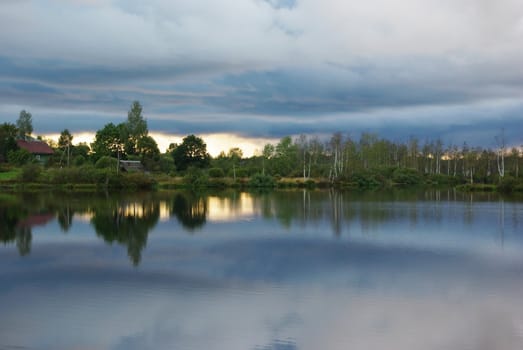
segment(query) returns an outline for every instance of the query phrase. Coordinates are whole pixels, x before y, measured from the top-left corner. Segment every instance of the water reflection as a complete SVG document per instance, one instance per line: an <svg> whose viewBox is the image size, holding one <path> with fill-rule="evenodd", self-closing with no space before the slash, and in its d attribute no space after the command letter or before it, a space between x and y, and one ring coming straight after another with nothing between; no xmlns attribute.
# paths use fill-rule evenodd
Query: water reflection
<svg viewBox="0 0 523 350"><path fill-rule="evenodd" d="M171 209L171 214L175 216L183 226L191 232L205 224L208 210L207 200L201 194L187 193L177 193L172 200Z"/></svg>
<svg viewBox="0 0 523 350"><path fill-rule="evenodd" d="M138 265L141 260L141 254L146 245L148 233L157 224L160 214L160 206L158 201L154 201L149 198L144 198L140 201L136 201L130 202L126 200L108 200L97 206L93 210L91 222L95 230L97 235L103 238L105 242L111 243L116 242L127 247L128 255L134 265Z"/></svg>
<svg viewBox="0 0 523 350"><path fill-rule="evenodd" d="M15 197L4 195L0 199L0 241L6 244L15 242L20 255L23 256L29 254L31 250L32 234L32 228L36 226L44 226L49 222L55 218L54 214L46 208L41 208L37 206L27 206L23 205L24 201L20 201Z"/></svg>
<svg viewBox="0 0 523 350"><path fill-rule="evenodd" d="M8 245L0 248L0 349L189 349L249 350L340 349L523 349L523 270L521 221L523 202L491 195L465 195L449 191L364 193L325 191L283 191L251 194L228 191L208 194L180 192L121 194L62 194L0 195L0 238ZM16 243L21 254L27 254L19 260ZM461 243L466 249L456 249Z"/></svg>
<svg viewBox="0 0 523 350"><path fill-rule="evenodd" d="M56 222L63 233L73 231L76 223L88 221L98 237L110 244L116 243L126 247L131 263L139 265L150 233L160 221L178 221L184 232L192 234L205 229L207 222L220 223L250 221L273 221L287 229L297 226L304 229L330 226L330 232L337 237L349 237L353 235L372 236L378 234L389 235L395 230L413 232L432 229L440 233L466 226L471 228L476 227L481 231L490 230L502 246L507 236L514 238L521 225L522 209L518 202L492 193L480 194L463 194L450 189L417 192L399 191L368 193L329 191L279 191L267 193L250 193L230 191L208 194L181 191L173 192L145 193L129 195L87 194L41 193L2 195L0 199L0 241L9 244L15 244L21 256L30 254L34 228Z"/></svg>

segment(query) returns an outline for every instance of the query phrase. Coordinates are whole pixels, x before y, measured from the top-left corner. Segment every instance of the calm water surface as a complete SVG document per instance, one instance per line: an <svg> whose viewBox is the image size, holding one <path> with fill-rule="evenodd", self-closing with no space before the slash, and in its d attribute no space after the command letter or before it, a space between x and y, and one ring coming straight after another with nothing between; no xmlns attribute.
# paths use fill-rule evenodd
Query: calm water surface
<svg viewBox="0 0 523 350"><path fill-rule="evenodd" d="M281 191L263 194L228 192L207 195L182 192L167 192L129 195L83 194L0 194L0 302L0 349L216 349L220 350L249 349L261 350L320 349L523 349L523 200L494 195L462 194L447 190L419 192L347 193L328 191Z"/></svg>

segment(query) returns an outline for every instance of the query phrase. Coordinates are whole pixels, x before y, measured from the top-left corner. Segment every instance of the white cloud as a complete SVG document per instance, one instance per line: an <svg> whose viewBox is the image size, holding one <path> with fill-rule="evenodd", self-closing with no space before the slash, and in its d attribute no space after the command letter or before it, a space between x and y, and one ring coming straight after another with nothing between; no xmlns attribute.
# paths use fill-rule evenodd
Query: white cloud
<svg viewBox="0 0 523 350"><path fill-rule="evenodd" d="M363 57L373 60L377 57L450 55L469 57L489 54L499 49L521 55L521 38L520 22L523 17L523 3L515 0L492 1L484 0L469 0L465 1L407 0L400 2L373 0L363 2L331 0L321 1L305 0L297 2L293 8L276 8L263 1L206 1L176 2L161 0L147 1L42 1L12 2L0 6L0 15L4 28L0 37L5 54L106 64L153 64L170 62L195 61L227 62L236 65L252 65L296 64L300 62L321 62L334 59L346 62Z"/></svg>

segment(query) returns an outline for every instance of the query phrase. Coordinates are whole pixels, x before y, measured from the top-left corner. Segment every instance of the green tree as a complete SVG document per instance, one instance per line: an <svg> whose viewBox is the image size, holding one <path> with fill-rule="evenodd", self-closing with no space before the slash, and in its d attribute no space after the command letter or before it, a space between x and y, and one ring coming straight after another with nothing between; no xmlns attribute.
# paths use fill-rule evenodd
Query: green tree
<svg viewBox="0 0 523 350"><path fill-rule="evenodd" d="M299 169L297 165L298 157L298 148L292 141L291 136L287 136L282 138L276 146L275 150L274 163L276 172L283 176L287 176L292 175L292 171Z"/></svg>
<svg viewBox="0 0 523 350"><path fill-rule="evenodd" d="M72 154L76 157L77 156L81 156L87 159L91 150L91 148L86 143L82 142L74 146L72 150Z"/></svg>
<svg viewBox="0 0 523 350"><path fill-rule="evenodd" d="M264 146L262 153L262 175L265 175L266 168L268 168L267 164L271 158L272 159L274 157L275 149L274 145L273 145L269 143Z"/></svg>
<svg viewBox="0 0 523 350"><path fill-rule="evenodd" d="M157 145L156 141L150 136L143 136L138 140L137 147L137 151L139 155L140 153L142 164L148 169L152 171L155 165L160 159L160 152Z"/></svg>
<svg viewBox="0 0 523 350"><path fill-rule="evenodd" d="M240 148L236 147L232 148L231 148L228 153L228 157L236 160L237 161L241 160L243 157L243 152Z"/></svg>
<svg viewBox="0 0 523 350"><path fill-rule="evenodd" d="M128 112L128 116L127 121L125 124L125 128L127 132L127 138L125 146L127 153L133 155L139 153L138 148L138 144L140 139L148 135L148 130L147 123L142 114L143 109L141 105L138 101L134 101L131 106L131 108Z"/></svg>
<svg viewBox="0 0 523 350"><path fill-rule="evenodd" d="M17 121L18 134L19 138L24 139L28 136L30 136L33 131L32 120L32 114L24 110L22 110L19 115L19 117Z"/></svg>
<svg viewBox="0 0 523 350"><path fill-rule="evenodd" d="M19 148L16 143L16 137L18 133L18 130L14 124L8 123L0 124L0 162L7 162L7 156L10 151L15 151Z"/></svg>
<svg viewBox="0 0 523 350"><path fill-rule="evenodd" d="M64 129L61 133L58 142L58 146L62 149L67 160L67 166L71 165L70 164L70 160L72 143L73 137L69 130L68 129Z"/></svg>
<svg viewBox="0 0 523 350"><path fill-rule="evenodd" d="M68 129L64 129L61 133L58 142L58 146L62 148L64 148L72 145L73 136L72 135Z"/></svg>
<svg viewBox="0 0 523 350"><path fill-rule="evenodd" d="M172 153L176 168L180 170L186 170L190 166L201 168L207 167L210 163L210 156L207 152L206 145L202 139L194 135L190 135L185 137L180 145L178 145Z"/></svg>
<svg viewBox="0 0 523 350"><path fill-rule="evenodd" d="M232 168L233 178L236 182L236 172L238 164L242 158L243 157L243 153L241 149L237 147L236 147L229 149L228 156L229 159L232 164Z"/></svg>
<svg viewBox="0 0 523 350"><path fill-rule="evenodd" d="M111 123L105 125L103 129L97 131L94 142L90 145L95 155L96 160L103 156L107 156L118 157L118 155L122 156L124 154L125 134L125 125L123 124L116 125Z"/></svg>

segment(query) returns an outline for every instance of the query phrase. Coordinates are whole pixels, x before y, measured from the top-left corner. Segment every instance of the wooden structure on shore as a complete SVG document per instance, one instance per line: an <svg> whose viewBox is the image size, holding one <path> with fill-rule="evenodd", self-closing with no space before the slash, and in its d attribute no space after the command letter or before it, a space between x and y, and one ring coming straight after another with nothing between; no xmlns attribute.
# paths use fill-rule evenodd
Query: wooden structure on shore
<svg viewBox="0 0 523 350"><path fill-rule="evenodd" d="M119 169L124 172L143 172L144 170L143 166L140 161L120 160L119 163Z"/></svg>

